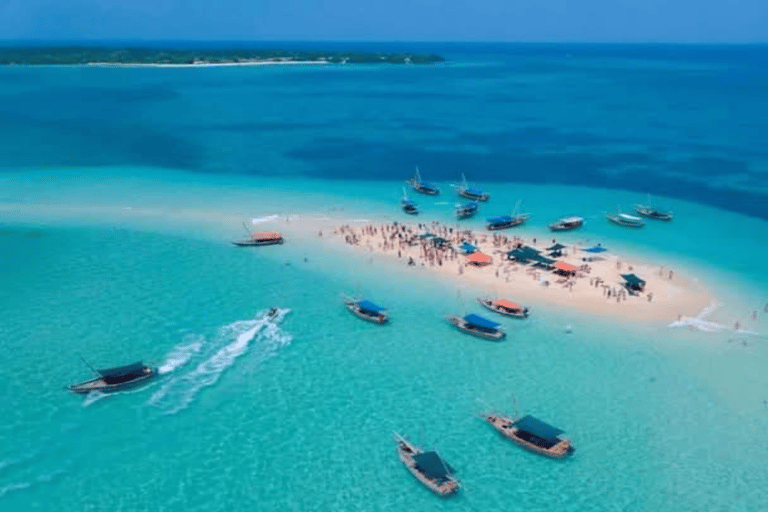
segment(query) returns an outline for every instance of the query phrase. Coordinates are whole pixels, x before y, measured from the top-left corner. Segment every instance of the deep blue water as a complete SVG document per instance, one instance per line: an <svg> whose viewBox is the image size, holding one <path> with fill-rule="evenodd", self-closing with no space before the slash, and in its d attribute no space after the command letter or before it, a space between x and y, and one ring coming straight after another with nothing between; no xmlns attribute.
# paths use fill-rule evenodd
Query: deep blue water
<svg viewBox="0 0 768 512"><path fill-rule="evenodd" d="M400 175L406 178L417 164L427 179L455 180L462 171L476 180L574 184L649 192L697 201L765 218L768 195L768 93L768 46L338 43L258 43L262 46L436 52L449 58L445 64L421 67L302 67L289 70L217 69L180 69L0 68L0 166L7 169L59 166L141 166L173 168L197 172L281 176L308 176L335 179L387 179ZM195 46L201 43L167 43L176 46Z"/></svg>

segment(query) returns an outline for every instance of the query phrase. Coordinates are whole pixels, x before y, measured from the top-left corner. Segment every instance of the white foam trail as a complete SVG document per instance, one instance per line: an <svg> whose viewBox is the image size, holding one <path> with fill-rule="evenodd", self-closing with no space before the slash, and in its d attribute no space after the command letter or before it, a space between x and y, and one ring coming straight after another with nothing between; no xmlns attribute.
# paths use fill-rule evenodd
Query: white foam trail
<svg viewBox="0 0 768 512"><path fill-rule="evenodd" d="M98 391L91 391L86 395L84 401L83 399L82 407L88 407L94 403L108 396L106 393L102 393Z"/></svg>
<svg viewBox="0 0 768 512"><path fill-rule="evenodd" d="M27 489L37 484L52 482L56 477L65 473L65 470L56 470L52 472L38 476L31 481L27 481L9 484L3 487L0 487L0 499L6 494L16 491Z"/></svg>
<svg viewBox="0 0 768 512"><path fill-rule="evenodd" d="M29 482L21 482L7 485L1 488L0 489L0 497L1 499L4 495L14 491L25 489L31 487L32 484Z"/></svg>
<svg viewBox="0 0 768 512"><path fill-rule="evenodd" d="M722 305L722 303L716 302L712 302L710 305L702 309L700 313L695 317L682 317L678 320L670 324L668 327L679 327L690 326L698 329L704 332L718 332L727 329L727 326L722 324L706 320L714 311Z"/></svg>
<svg viewBox="0 0 768 512"><path fill-rule="evenodd" d="M192 358L194 354L200 351L203 345L201 341L196 341L189 343L175 346L167 356L164 364L158 368L158 373L161 375L171 372L187 363Z"/></svg>
<svg viewBox="0 0 768 512"><path fill-rule="evenodd" d="M269 222L273 222L279 220L280 216L276 214L274 214L269 216L257 218L253 218L252 220L252 224L257 224Z"/></svg>
<svg viewBox="0 0 768 512"><path fill-rule="evenodd" d="M194 370L169 381L153 394L148 403L164 409L164 414L174 414L188 407L200 390L217 382L222 373L234 363L236 359L245 353L253 340L261 341L261 359L271 356L280 347L290 343L292 337L280 331L278 325L291 310L281 309L271 318L267 312L260 312L256 319L235 322L220 329L218 339L233 340L197 366Z"/></svg>

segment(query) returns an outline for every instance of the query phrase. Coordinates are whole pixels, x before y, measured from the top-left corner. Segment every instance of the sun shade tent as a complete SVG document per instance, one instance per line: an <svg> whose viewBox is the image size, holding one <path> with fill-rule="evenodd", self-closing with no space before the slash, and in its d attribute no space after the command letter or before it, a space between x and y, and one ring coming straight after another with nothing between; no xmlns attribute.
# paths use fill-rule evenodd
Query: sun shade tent
<svg viewBox="0 0 768 512"><path fill-rule="evenodd" d="M560 441L559 436L565 432L543 422L529 415L528 415L514 422L514 426L518 429L533 435L554 445Z"/></svg>
<svg viewBox="0 0 768 512"><path fill-rule="evenodd" d="M281 239L282 237L281 233L277 232L258 232L256 233L252 233L252 239L256 241L263 241L268 240Z"/></svg>
<svg viewBox="0 0 768 512"><path fill-rule="evenodd" d="M492 263L492 257L483 253L478 251L468 255L467 260L471 263L475 265L480 266L488 265Z"/></svg>
<svg viewBox="0 0 768 512"><path fill-rule="evenodd" d="M566 248L567 247L559 243L557 243L551 246L552 247L547 248L547 251L561 251L561 250Z"/></svg>
<svg viewBox="0 0 768 512"><path fill-rule="evenodd" d="M529 258L539 264L549 267L553 265L557 261L546 257L537 253L535 254L531 254Z"/></svg>
<svg viewBox="0 0 768 512"><path fill-rule="evenodd" d="M434 451L418 453L413 457L417 467L424 475L431 479L441 481L448 480L450 476L454 471L452 467L446 462Z"/></svg>
<svg viewBox="0 0 768 512"><path fill-rule="evenodd" d="M461 250L467 254L471 254L477 251L477 248L473 245L467 242L464 242L460 247Z"/></svg>
<svg viewBox="0 0 768 512"><path fill-rule="evenodd" d="M469 314L464 317L465 322L473 326L488 330L496 330L500 325L500 324L487 319L479 315L473 314Z"/></svg>
<svg viewBox="0 0 768 512"><path fill-rule="evenodd" d="M431 241L432 241L433 245L438 246L443 246L447 244L448 244L448 240L445 239L440 237L433 237Z"/></svg>
<svg viewBox="0 0 768 512"><path fill-rule="evenodd" d="M383 307L372 302L368 300L362 300L357 302L357 306L362 310L371 312L376 313L380 313L386 310L388 308Z"/></svg>
<svg viewBox="0 0 768 512"><path fill-rule="evenodd" d="M642 290L647 282L634 274L622 274L621 276L626 282L626 286L633 289Z"/></svg>
<svg viewBox="0 0 768 512"><path fill-rule="evenodd" d="M601 246L595 246L581 250L585 252L596 253L600 253L605 252L608 250L607 249Z"/></svg>
<svg viewBox="0 0 768 512"><path fill-rule="evenodd" d="M432 233L427 232L420 235L419 238L422 239L434 238L436 235Z"/></svg>

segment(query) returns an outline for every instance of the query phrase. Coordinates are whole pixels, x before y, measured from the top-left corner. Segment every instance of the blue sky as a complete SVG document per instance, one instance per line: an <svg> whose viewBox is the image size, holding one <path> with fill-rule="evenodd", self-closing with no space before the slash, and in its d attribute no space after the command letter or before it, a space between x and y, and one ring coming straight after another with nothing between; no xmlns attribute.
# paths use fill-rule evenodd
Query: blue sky
<svg viewBox="0 0 768 512"><path fill-rule="evenodd" d="M768 0L382 0L375 2L355 0L0 0L0 39L41 39L244 40L469 41L681 42L768 42Z"/></svg>

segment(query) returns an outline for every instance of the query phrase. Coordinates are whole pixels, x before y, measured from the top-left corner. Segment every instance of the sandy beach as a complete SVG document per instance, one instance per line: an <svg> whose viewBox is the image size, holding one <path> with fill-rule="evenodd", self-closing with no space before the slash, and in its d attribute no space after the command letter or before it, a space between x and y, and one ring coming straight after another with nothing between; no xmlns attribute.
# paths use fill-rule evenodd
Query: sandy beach
<svg viewBox="0 0 768 512"><path fill-rule="evenodd" d="M527 246L539 250L543 256L556 240L551 235L546 239L524 239L510 234L496 234L455 229L442 224L361 223L354 225L340 225L331 230L319 226L316 236L353 246L363 252L382 254L409 269L430 271L441 277L487 290L486 297L511 300L525 306L527 301L554 304L583 310L589 314L622 318L632 321L670 324L682 317L694 317L713 302L710 294L691 277L682 272L607 251L599 254L585 252L586 247L567 245L556 259L579 268L575 272L562 275L543 267L511 261L507 257L507 253L517 247ZM490 264L478 266L469 262L470 258L458 249L466 241L491 258ZM625 281L620 275L634 273L646 282L643 291L630 293L624 286ZM435 237L422 237L427 232L447 241L442 247L435 244Z"/></svg>

